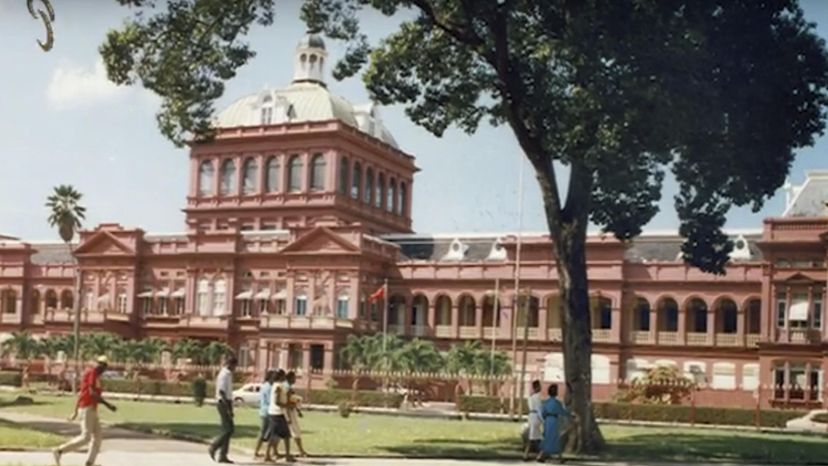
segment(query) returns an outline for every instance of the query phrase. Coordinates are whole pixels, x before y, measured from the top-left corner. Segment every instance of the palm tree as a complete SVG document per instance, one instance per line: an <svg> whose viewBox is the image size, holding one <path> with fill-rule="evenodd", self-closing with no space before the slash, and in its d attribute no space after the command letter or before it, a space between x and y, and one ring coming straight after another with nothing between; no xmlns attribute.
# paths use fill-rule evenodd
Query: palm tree
<svg viewBox="0 0 828 466"><path fill-rule="evenodd" d="M185 338L175 342L172 349L173 358L177 360L182 359L187 359L192 363L196 363L203 349L199 343L193 339Z"/></svg>
<svg viewBox="0 0 828 466"><path fill-rule="evenodd" d="M467 341L461 345L454 345L449 351L446 357L446 365L448 372L464 376L467 378L470 392L473 391L473 383L472 378L476 373L476 361L483 348L481 342L476 340L474 341Z"/></svg>
<svg viewBox="0 0 828 466"><path fill-rule="evenodd" d="M74 321L73 333L75 337L74 342L75 376L73 380L73 391L77 391L77 383L80 370L80 305L79 307L81 293L80 289L81 281L80 273L71 243L76 233L82 226L81 221L85 219L86 208L79 204L83 195L71 185L60 185L55 187L52 194L47 199L46 206L50 211L48 219L50 226L57 228L59 235L67 247L75 263L75 297L73 305Z"/></svg>
<svg viewBox="0 0 828 466"><path fill-rule="evenodd" d="M431 373L439 371L444 362L442 356L432 342L416 338L407 343L400 349L396 358L404 371L412 373Z"/></svg>
<svg viewBox="0 0 828 466"><path fill-rule="evenodd" d="M25 363L27 363L33 358L37 357L40 353L40 343L32 337L28 332L24 331L22 332L13 332L10 338L6 340L2 343L2 348L5 353L9 353L14 355L16 359L20 359Z"/></svg>
<svg viewBox="0 0 828 466"><path fill-rule="evenodd" d="M204 349L202 354L204 361L207 365L216 366L221 364L223 358L233 353L233 349L226 343L218 341L211 341Z"/></svg>
<svg viewBox="0 0 828 466"><path fill-rule="evenodd" d="M92 333L81 337L80 348L81 346L81 354L84 359L87 359L103 355L111 357L114 349L121 344L121 339L109 333Z"/></svg>

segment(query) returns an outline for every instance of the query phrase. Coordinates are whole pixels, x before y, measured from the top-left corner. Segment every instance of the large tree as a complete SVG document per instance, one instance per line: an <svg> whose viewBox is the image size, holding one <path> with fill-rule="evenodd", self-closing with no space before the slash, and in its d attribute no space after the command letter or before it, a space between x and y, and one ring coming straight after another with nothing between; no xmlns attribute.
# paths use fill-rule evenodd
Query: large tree
<svg viewBox="0 0 828 466"><path fill-rule="evenodd" d="M750 206L756 212L783 182L798 147L809 145L824 128L828 62L823 42L805 20L797 1L708 0L304 0L302 13L310 28L348 42L348 54L333 71L342 79L365 70L363 77L372 96L383 104L403 104L410 119L439 136L452 125L473 133L482 121L509 126L535 173L554 250L560 295L567 403L578 417L567 447L582 452L599 451L604 444L591 410L591 329L586 268L586 231L590 222L625 242L636 236L657 211L665 173L671 170L680 188L675 198L685 261L707 272L723 274L733 245L721 229L731 206ZM163 133L179 144L190 138L210 137L209 114L227 79L254 54L242 40L250 25L272 23L274 0L178 0L166 2L166 9L144 0L118 0L138 9L134 18L108 36L101 49L110 79L121 84L141 83L165 99L158 119ZM398 30L373 45L359 29L360 10L367 7L402 20ZM556 173L562 165L569 168L569 186L559 188Z"/></svg>

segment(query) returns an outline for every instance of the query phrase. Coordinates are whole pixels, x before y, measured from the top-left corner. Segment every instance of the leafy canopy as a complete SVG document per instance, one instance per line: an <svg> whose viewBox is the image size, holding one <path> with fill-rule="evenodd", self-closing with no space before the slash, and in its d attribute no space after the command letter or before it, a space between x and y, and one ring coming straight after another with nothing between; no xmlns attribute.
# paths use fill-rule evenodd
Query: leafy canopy
<svg viewBox="0 0 828 466"><path fill-rule="evenodd" d="M550 1L518 0L477 1L453 0L304 0L302 14L309 27L346 42L348 54L336 65L335 78L347 78L361 71L370 94L383 104L403 104L410 119L439 136L451 125L473 133L481 122L509 125L537 174L552 239L585 235L588 220L623 240L633 238L656 213L666 171L672 171L680 187L675 199L685 260L706 271L722 273L733 245L721 230L731 206L749 206L756 212L784 181L797 148L808 145L824 130L827 64L825 49L795 0L616 0ZM141 83L165 99L158 118L162 133L180 145L190 137L209 137L213 103L224 91L223 83L255 54L241 39L253 24L272 24L274 0L172 0L163 8L145 0L119 0L137 12L119 31L111 31L101 49L111 80L121 84ZM366 7L403 20L398 31L371 45L358 25ZM565 196L558 191L553 160L571 168L571 178Z"/></svg>

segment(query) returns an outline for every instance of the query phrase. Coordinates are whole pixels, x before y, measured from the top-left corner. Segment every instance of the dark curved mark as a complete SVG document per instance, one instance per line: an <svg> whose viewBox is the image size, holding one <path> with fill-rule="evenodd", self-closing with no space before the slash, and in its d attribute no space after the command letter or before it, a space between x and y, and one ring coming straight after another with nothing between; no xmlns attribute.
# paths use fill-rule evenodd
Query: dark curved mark
<svg viewBox="0 0 828 466"><path fill-rule="evenodd" d="M54 34L52 24L55 20L55 14L52 6L50 0L40 0L41 4L45 7L46 11L39 9L35 12L34 4L34 0L27 0L27 7L30 14L34 19L41 19L46 29L47 35L46 42L44 43L39 40L37 41L42 50L46 52L52 49L54 44Z"/></svg>

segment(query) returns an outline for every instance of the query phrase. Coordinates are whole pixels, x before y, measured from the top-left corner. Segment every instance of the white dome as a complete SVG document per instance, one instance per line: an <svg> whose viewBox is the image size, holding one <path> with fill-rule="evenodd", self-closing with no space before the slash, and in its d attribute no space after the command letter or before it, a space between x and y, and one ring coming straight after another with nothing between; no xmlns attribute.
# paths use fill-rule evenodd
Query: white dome
<svg viewBox="0 0 828 466"><path fill-rule="evenodd" d="M397 143L378 118L373 105L361 106L357 109L348 101L332 94L321 84L310 82L298 82L280 90L266 90L240 98L219 113L215 121L217 127L226 128L272 124L324 121L337 119L396 148Z"/></svg>

